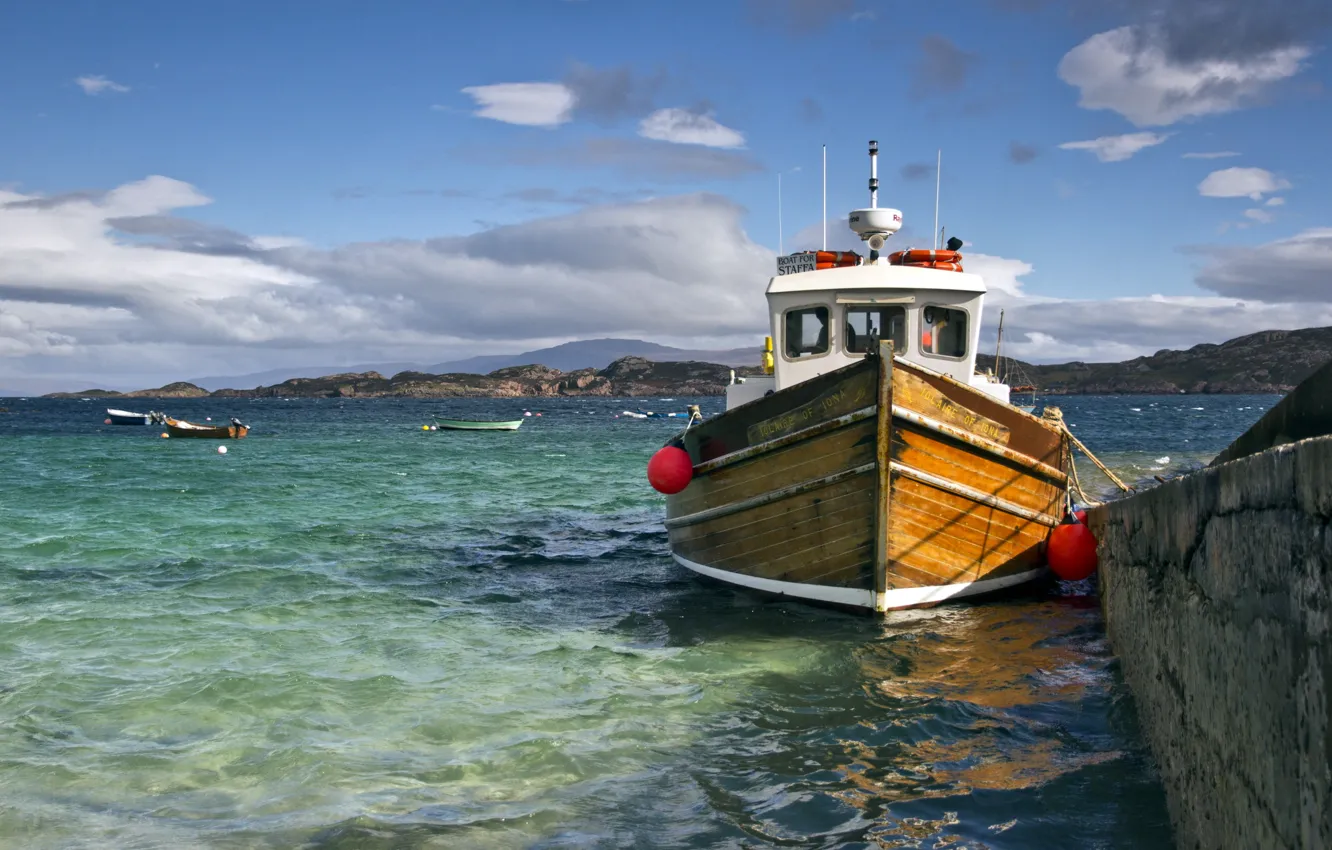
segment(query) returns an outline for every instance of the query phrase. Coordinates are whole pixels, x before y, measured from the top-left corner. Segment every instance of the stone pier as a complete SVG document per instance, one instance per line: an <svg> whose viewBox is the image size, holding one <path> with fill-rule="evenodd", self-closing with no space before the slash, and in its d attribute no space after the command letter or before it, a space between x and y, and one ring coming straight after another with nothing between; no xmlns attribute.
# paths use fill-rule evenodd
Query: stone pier
<svg viewBox="0 0 1332 850"><path fill-rule="evenodd" d="M1177 845L1182 848L1279 848L1332 849L1332 474L1332 435L1285 442L1310 430L1300 419L1298 402L1274 409L1211 467L1091 511L1088 522L1099 541L1101 601L1111 642L1136 701L1142 728L1154 753L1167 793ZM1332 365L1311 377L1316 389L1325 381L1329 395L1300 388L1291 395L1312 399L1315 413L1325 414L1332 395Z"/></svg>

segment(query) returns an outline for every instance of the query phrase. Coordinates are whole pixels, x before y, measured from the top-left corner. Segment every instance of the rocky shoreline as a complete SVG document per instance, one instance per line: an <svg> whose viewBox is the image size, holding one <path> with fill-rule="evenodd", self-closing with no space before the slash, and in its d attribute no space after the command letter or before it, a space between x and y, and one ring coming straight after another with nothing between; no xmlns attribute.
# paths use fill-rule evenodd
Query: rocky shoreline
<svg viewBox="0 0 1332 850"><path fill-rule="evenodd" d="M541 365L516 366L497 370L486 375L403 372L388 377L376 372L338 374L315 378L294 378L276 385L244 389L221 389L211 392L190 383L178 382L160 388L121 393L103 390L47 394L46 398L330 398L500 398L598 396L606 397L699 396L722 396L730 379L731 367L694 361L656 362L630 355L616 360L604 369L586 369L564 372ZM734 369L738 375L760 374L761 369L757 366Z"/></svg>
<svg viewBox="0 0 1332 850"><path fill-rule="evenodd" d="M1044 395L1179 394L1285 394L1327 362L1332 361L1332 327L1282 331L1266 331L1239 337L1220 344L1201 344L1185 350L1165 350L1119 363L1089 363L1076 361L1062 364L1033 364L1005 359L1002 368L1012 386L1028 380ZM978 356L977 369L993 368L994 358L988 354Z"/></svg>
<svg viewBox="0 0 1332 850"><path fill-rule="evenodd" d="M400 372L388 378L377 372L339 374L315 378L294 378L278 384L247 389L220 389L212 392L184 381L157 388L124 393L94 389L71 393L51 393L46 398L155 398L250 397L435 398L458 397L499 398L585 396L626 397L724 395L732 367L695 361L654 361L626 355L603 369L589 368L566 372L540 365L508 367L484 374ZM1006 358L1000 366L1009 385L1031 382L1041 395L1176 394L1285 394L1332 357L1332 327L1255 333L1219 344L1201 344L1186 350L1166 350L1120 363L1032 364ZM993 369L994 356L978 355L977 369ZM758 365L734 369L737 375L761 374Z"/></svg>

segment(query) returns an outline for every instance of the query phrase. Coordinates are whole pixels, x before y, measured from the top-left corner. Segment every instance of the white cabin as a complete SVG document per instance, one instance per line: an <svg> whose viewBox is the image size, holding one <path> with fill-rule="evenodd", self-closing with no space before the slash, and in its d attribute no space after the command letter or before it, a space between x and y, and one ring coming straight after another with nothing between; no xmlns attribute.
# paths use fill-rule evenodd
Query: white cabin
<svg viewBox="0 0 1332 850"><path fill-rule="evenodd" d="M982 309L986 288L982 278L975 274L888 264L884 258L876 264L801 272L773 277L767 287L774 365L773 374L747 377L744 382L727 387L727 409L853 363L866 355L871 333L893 343L895 355L972 386L1008 404L1010 387L975 371Z"/></svg>
<svg viewBox="0 0 1332 850"><path fill-rule="evenodd" d="M773 365L772 374L748 377L727 387L727 409L851 364L868 354L871 334L893 343L895 355L972 387L1008 404L1010 388L991 374L978 374L975 366L986 285L979 275L949 269L893 264L878 255L888 239L903 226L901 211L877 207L877 142L869 142L871 207L850 212L848 224L870 248L868 260L849 255L856 265L843 265L840 259L832 268L817 268L814 251L777 258L778 275L770 279L766 292L769 309Z"/></svg>

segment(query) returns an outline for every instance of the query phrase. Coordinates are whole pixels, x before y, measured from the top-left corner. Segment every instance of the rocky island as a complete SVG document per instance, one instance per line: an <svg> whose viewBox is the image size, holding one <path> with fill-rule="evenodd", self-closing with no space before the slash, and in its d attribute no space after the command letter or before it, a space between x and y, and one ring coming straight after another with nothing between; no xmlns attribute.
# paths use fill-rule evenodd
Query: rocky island
<svg viewBox="0 0 1332 850"><path fill-rule="evenodd" d="M1022 383L1014 378L1022 374L1044 394L1177 394L1182 393L1285 394L1332 358L1332 327L1265 331L1236 338L1220 344L1200 344L1186 350L1161 350L1154 354L1118 363L1090 363L1034 364L1004 359L1003 369L1010 384ZM978 368L993 368L993 356L978 356ZM1010 362L1018 367L1010 372Z"/></svg>
<svg viewBox="0 0 1332 850"><path fill-rule="evenodd" d="M190 383L174 383L162 388L119 393L103 390L48 394L52 398L105 398L138 397L171 398L203 397L364 398L548 397L571 396L643 397L667 395L694 396L723 395L730 380L731 367L690 361L654 362L634 355L618 359L604 369L586 369L564 372L540 365L506 367L486 374L431 374L407 371L388 377L376 372L338 374L314 378L293 378L276 385L246 389L219 389L211 393ZM735 368L737 375L760 374L759 366Z"/></svg>
<svg viewBox="0 0 1332 850"><path fill-rule="evenodd" d="M652 361L636 356L624 356L602 369L587 368L565 372L537 364L502 368L486 374L401 372L389 377L373 371L291 379L272 386L209 391L185 381L127 393L97 389L46 395L51 398L338 397L355 398L404 397L429 398L463 397L656 396L721 396L730 380L731 366L693 361ZM1166 350L1120 363L1032 364L1007 358L1000 365L1010 385L1032 382L1043 395L1073 394L1286 393L1332 357L1332 327L1255 333L1218 344L1201 344L1185 350ZM979 369L994 368L994 356L981 354L976 362ZM760 375L759 366L736 367L736 375Z"/></svg>

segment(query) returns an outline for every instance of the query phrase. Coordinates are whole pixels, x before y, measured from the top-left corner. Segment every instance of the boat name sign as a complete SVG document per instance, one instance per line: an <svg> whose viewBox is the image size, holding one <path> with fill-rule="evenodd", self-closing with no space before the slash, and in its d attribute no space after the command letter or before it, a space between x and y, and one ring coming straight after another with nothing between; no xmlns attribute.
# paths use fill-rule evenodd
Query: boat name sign
<svg viewBox="0 0 1332 850"><path fill-rule="evenodd" d="M779 276L816 271L816 255L812 253L797 254L777 256L777 272Z"/></svg>

